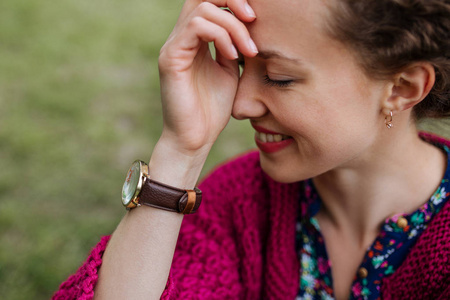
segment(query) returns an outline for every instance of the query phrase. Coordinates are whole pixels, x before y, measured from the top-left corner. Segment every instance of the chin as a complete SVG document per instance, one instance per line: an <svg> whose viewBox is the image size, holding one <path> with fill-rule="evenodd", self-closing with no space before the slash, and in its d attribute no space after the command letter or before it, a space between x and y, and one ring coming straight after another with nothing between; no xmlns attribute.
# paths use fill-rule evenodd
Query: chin
<svg viewBox="0 0 450 300"><path fill-rule="evenodd" d="M304 180L311 177L304 174L304 176L298 171L302 171L301 168L295 166L295 164L289 163L285 167L285 164L269 160L262 155L261 154L260 159L261 168L264 172L275 181L282 183L292 183Z"/></svg>

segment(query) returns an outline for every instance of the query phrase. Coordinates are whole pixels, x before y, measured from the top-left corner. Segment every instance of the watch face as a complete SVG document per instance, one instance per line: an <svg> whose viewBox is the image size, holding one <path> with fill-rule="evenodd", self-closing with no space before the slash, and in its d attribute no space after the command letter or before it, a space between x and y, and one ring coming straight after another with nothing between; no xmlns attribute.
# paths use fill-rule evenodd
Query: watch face
<svg viewBox="0 0 450 300"><path fill-rule="evenodd" d="M122 190L122 202L124 206L131 207L136 207L136 199L141 189L143 182L144 175L146 175L143 169L147 166L142 162L138 160L133 163L128 172Z"/></svg>

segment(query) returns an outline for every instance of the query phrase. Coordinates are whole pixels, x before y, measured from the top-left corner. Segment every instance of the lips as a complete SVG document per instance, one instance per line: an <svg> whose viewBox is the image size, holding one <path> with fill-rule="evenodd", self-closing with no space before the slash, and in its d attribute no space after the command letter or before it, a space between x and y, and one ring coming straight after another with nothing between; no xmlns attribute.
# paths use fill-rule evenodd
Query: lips
<svg viewBox="0 0 450 300"><path fill-rule="evenodd" d="M293 141L292 137L279 133L271 131L265 128L258 126L252 124L252 125L256 131L255 136L255 141L259 149L264 152L269 153L274 153L280 151L290 145Z"/></svg>

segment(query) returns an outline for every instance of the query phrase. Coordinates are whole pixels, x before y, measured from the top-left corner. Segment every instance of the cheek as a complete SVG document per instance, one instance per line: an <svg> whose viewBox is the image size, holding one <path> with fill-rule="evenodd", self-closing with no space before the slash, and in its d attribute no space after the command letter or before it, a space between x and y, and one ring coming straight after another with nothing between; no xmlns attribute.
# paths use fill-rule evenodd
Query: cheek
<svg viewBox="0 0 450 300"><path fill-rule="evenodd" d="M380 110L379 105L381 96L374 87L350 76L341 80L330 81L326 84L316 85L303 85L293 93L288 93L284 96L278 95L276 102L269 102L269 108L278 123L282 125L288 135L294 136L295 144L281 155L271 156L261 155L261 163L263 170L276 180L282 182L293 182L313 177L340 166L364 154L375 141L380 129L382 130L384 125L380 120Z"/></svg>
<svg viewBox="0 0 450 300"><path fill-rule="evenodd" d="M363 132L377 126L380 111L378 95L375 93L369 94L367 90L361 89L361 86L369 87L355 79L352 83L345 80L343 82L336 82L327 86L322 89L315 95L318 99L310 108L310 115L312 119L310 122L314 122L315 126L319 127L322 132L332 134L333 132L339 136L345 137L347 134Z"/></svg>
<svg viewBox="0 0 450 300"><path fill-rule="evenodd" d="M281 155L275 156L261 154L261 165L264 171L274 179L280 182L293 182L313 177L345 164L350 161L365 153L376 138L378 123L373 121L374 117L369 117L370 113L364 114L370 109L355 105L350 105L345 109L339 109L333 105L321 106L316 105L309 107L305 105L301 109L290 107L285 110L283 116L279 120L295 139L295 144ZM338 98L326 100L338 102Z"/></svg>
<svg viewBox="0 0 450 300"><path fill-rule="evenodd" d="M261 153L261 165L263 170L271 177L278 182L289 183L303 180L314 177L336 168L347 165L350 162L362 156L373 143L373 135L367 132L359 131L347 131L344 133L337 130L332 130L328 129L312 138L296 136L296 144L292 147L281 154L277 156Z"/></svg>
<svg viewBox="0 0 450 300"><path fill-rule="evenodd" d="M307 137L309 142L308 146L310 146L309 153L329 164L331 166L336 166L341 164L356 157L365 151L369 146L373 144L377 136L380 125L378 122L378 111L375 105L369 102L373 99L339 99L338 96L333 99L328 99L340 104L322 107L318 110L314 112L313 118L309 120L309 126L310 130Z"/></svg>

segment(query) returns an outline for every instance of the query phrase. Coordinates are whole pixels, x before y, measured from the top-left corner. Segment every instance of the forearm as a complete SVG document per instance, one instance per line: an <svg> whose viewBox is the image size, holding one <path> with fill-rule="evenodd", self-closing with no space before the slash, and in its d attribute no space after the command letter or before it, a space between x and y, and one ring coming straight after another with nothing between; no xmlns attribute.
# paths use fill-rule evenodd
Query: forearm
<svg viewBox="0 0 450 300"><path fill-rule="evenodd" d="M159 299L166 285L181 224L184 215L145 206L141 206L127 213L112 236L104 255L97 285L95 289L95 299ZM195 185L204 163L208 151L203 155L192 156L180 153L172 147L160 142L155 148L150 161L150 177L155 180L176 187L187 189L192 189Z"/></svg>
<svg viewBox="0 0 450 300"><path fill-rule="evenodd" d="M183 216L149 207L143 207L127 213L114 233L106 249L95 290L94 299L159 299L165 287L181 222Z"/></svg>
<svg viewBox="0 0 450 300"><path fill-rule="evenodd" d="M196 183L210 148L226 125L230 118L239 78L236 47L244 56L253 57L258 53L243 22L252 22L256 17L244 0L230 1L213 1L187 0L175 27L160 53L159 64L164 125L163 134L152 155L149 165L151 178L164 184L184 189L192 189ZM122 220L109 243L105 253L95 293L96 299L159 299L167 280L183 216L179 214L148 207L140 207L129 212ZM208 42L215 42L216 51L216 62L209 53ZM234 16L219 8L224 6L231 6Z"/></svg>

